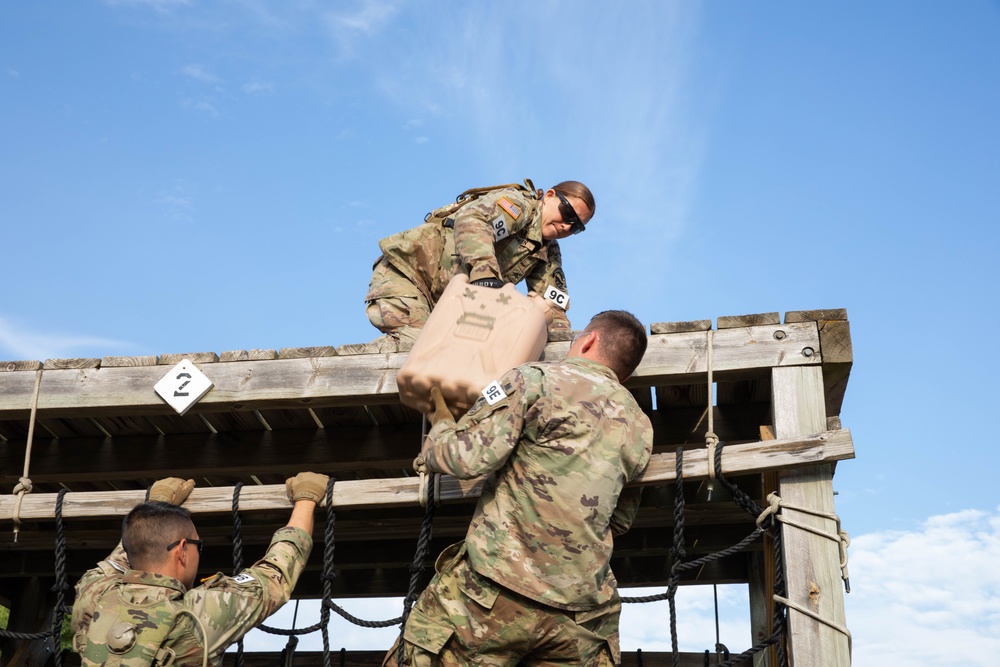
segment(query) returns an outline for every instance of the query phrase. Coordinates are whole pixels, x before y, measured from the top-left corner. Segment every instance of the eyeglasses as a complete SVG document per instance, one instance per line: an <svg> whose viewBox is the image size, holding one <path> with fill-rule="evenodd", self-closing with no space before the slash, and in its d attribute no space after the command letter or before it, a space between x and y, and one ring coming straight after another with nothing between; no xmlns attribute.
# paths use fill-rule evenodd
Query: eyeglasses
<svg viewBox="0 0 1000 667"><path fill-rule="evenodd" d="M192 544L196 546L199 554L202 552L204 541L199 539L186 539L187 544ZM166 546L166 551L170 551L177 546L184 540L178 540Z"/></svg>
<svg viewBox="0 0 1000 667"><path fill-rule="evenodd" d="M575 235L585 231L585 226L575 210L566 198L558 191L554 191L560 201L559 210L564 222L571 224L571 234Z"/></svg>

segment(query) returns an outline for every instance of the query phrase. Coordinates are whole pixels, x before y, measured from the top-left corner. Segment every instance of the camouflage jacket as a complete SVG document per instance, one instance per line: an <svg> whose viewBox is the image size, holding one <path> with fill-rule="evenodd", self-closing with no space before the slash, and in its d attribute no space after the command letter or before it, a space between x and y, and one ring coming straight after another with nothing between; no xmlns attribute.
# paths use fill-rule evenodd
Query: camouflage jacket
<svg viewBox="0 0 1000 667"><path fill-rule="evenodd" d="M649 419L607 366L574 356L560 363L528 363L506 373L498 382L507 396L491 405L481 397L458 422L440 421L432 427L422 455L428 469L463 479L489 474L465 540L472 566L479 573L512 590L544 604L571 611L590 610L616 597L617 585L609 565L614 535L628 531L639 505L640 489L622 489L645 469L652 451L652 429Z"/></svg>
<svg viewBox="0 0 1000 667"><path fill-rule="evenodd" d="M541 201L522 190L510 188L488 193L463 206L445 220L432 217L424 224L380 240L379 245L384 257L416 287L432 306L437 302L451 278L460 272L468 275L471 281L486 278L497 278L515 284L525 281L528 289L541 295L550 286L567 293L558 241L544 241L541 228L542 216ZM371 287L365 301L395 295L391 282ZM555 317L561 321L551 328L569 328L568 320L558 310Z"/></svg>
<svg viewBox="0 0 1000 667"><path fill-rule="evenodd" d="M220 665L226 649L280 608L288 600L312 549L312 536L297 528L286 527L276 531L264 558L234 577L218 573L190 591L175 578L129 569L127 557L120 543L106 560L84 574L76 586L76 597L71 621L74 634L91 630L81 645L75 647L94 664L102 664L111 652L101 643L107 633L95 632L102 614L118 619L122 616L121 608L125 607L137 630L137 644L141 643L143 631L166 636L160 646L174 650L174 667L200 667L207 644L210 665ZM121 663L124 667L148 666L150 661L129 659ZM200 619L201 625L195 622L189 613ZM202 630L207 634L203 642Z"/></svg>

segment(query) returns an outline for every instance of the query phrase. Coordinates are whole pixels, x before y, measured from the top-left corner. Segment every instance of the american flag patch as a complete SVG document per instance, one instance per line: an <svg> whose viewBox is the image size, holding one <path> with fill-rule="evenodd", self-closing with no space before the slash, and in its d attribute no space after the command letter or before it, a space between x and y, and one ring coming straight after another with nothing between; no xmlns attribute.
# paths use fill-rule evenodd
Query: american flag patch
<svg viewBox="0 0 1000 667"><path fill-rule="evenodd" d="M499 207L503 209L512 219L516 220L521 215L521 209L515 204L505 197L502 197L498 202Z"/></svg>

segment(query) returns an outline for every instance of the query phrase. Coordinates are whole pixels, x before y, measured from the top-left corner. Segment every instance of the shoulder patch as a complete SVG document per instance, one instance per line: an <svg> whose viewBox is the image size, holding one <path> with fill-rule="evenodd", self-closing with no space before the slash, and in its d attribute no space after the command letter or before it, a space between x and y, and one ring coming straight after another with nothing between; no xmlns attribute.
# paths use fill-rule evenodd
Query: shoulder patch
<svg viewBox="0 0 1000 667"><path fill-rule="evenodd" d="M521 209L518 205L511 201L506 197L501 197L498 202L498 206L506 212L512 219L517 220L521 213Z"/></svg>
<svg viewBox="0 0 1000 667"><path fill-rule="evenodd" d="M483 390L482 395L490 405L494 405L508 396L497 380L496 379Z"/></svg>
<svg viewBox="0 0 1000 667"><path fill-rule="evenodd" d="M232 578L232 582L236 584L241 585L247 584L256 581L253 576L245 572L244 572Z"/></svg>

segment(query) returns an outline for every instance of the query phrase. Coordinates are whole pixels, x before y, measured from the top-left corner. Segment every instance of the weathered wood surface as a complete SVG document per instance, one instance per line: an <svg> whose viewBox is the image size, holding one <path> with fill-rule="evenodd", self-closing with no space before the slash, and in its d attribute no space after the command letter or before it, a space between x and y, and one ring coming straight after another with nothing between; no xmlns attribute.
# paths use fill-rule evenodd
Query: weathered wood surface
<svg viewBox="0 0 1000 667"><path fill-rule="evenodd" d="M722 460L724 474L733 475L752 473L774 468L786 468L854 458L853 445L848 429L786 439L726 446ZM414 478L400 478L344 481L336 484L333 491L333 505L338 508L381 506L388 507L411 506L417 502L420 481ZM144 499L144 490L107 492L82 492L66 494L63 509L64 518L124 514ZM242 488L239 505L246 511L285 509L289 506L283 485L263 485ZM231 511L232 487L195 488L185 505L193 514ZM676 455L672 453L653 454L646 472L634 483L638 485L662 484L676 479ZM21 520L53 519L56 494L25 494L20 513ZM442 502L461 501L479 496L481 480L458 480L442 477L440 498ZM682 471L686 479L696 480L708 477L708 460L706 450L693 450L685 454ZM0 496L0 520L10 520L14 514L15 495Z"/></svg>
<svg viewBox="0 0 1000 667"><path fill-rule="evenodd" d="M840 575L840 549L837 543L808 531L782 523L782 535L788 600L837 626L846 627L843 584ZM816 366L795 368L776 368L772 371L774 427L776 436L783 439L825 427L827 423L822 370ZM790 648L794 664L849 667L851 660L848 636L796 609L788 609ZM829 462L779 471L779 494L784 504L830 514L834 513L834 498L832 485L833 467ZM829 519L783 507L781 514L784 518L833 535L837 534L837 524Z"/></svg>
<svg viewBox="0 0 1000 667"><path fill-rule="evenodd" d="M193 408L193 412L281 406L295 408L398 401L396 374L407 355L399 353L207 363L200 368L216 386ZM169 414L173 411L152 390L165 372L163 360L174 355L161 355L159 366L145 366L44 371L39 397L39 410L50 416L121 414ZM736 379L749 371L786 366L821 364L819 335L815 322L721 330L714 333L713 363L717 380ZM703 332L651 335L647 351L628 386L650 386L656 383L688 384L704 376L707 370L707 336ZM27 417L34 385L34 373L0 373L0 420ZM543 359L563 359L569 346L567 341L547 344Z"/></svg>

